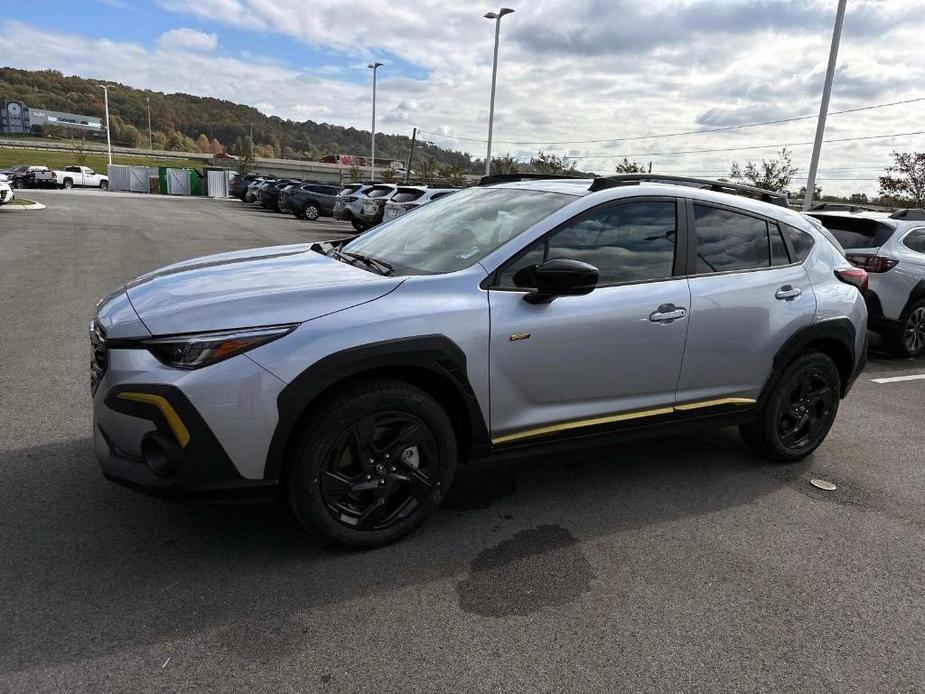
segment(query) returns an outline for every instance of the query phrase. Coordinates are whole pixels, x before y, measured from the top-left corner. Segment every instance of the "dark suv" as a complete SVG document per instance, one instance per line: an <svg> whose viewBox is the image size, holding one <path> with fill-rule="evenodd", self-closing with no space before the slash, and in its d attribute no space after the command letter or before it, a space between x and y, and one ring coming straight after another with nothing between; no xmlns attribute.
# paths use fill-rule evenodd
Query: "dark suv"
<svg viewBox="0 0 925 694"><path fill-rule="evenodd" d="M291 186L286 192L288 210L296 217L309 220L315 220L322 216L332 216L333 214L335 200L340 191L340 187L336 186L317 183L307 183L305 184Z"/></svg>

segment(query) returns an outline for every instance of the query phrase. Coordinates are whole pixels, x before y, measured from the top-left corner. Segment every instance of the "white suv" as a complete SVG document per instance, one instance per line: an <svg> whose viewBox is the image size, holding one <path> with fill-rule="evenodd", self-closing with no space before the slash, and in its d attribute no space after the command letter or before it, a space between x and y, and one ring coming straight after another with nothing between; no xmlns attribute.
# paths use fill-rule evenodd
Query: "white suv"
<svg viewBox="0 0 925 694"><path fill-rule="evenodd" d="M925 353L925 210L900 210L891 214L854 207L820 205L808 213L831 232L845 249L848 260L869 272L869 288L866 294L870 329L885 336L892 351L901 356L914 357Z"/></svg>

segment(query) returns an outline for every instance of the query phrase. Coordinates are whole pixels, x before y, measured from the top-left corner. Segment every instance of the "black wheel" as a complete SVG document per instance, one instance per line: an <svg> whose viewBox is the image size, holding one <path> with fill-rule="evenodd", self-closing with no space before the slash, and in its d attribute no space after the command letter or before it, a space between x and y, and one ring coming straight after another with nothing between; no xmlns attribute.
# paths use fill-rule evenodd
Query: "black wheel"
<svg viewBox="0 0 925 694"><path fill-rule="evenodd" d="M302 216L302 218L311 221L315 221L320 217L321 213L320 208L316 204L312 203L308 203L304 209Z"/></svg>
<svg viewBox="0 0 925 694"><path fill-rule="evenodd" d="M900 319L900 327L888 337L892 350L897 356L911 358L925 353L925 299L912 303L904 312Z"/></svg>
<svg viewBox="0 0 925 694"><path fill-rule="evenodd" d="M108 181L104 180L100 182L100 189L104 190L108 190Z"/></svg>
<svg viewBox="0 0 925 694"><path fill-rule="evenodd" d="M455 433L450 419L440 404L424 391L401 381L379 380L346 388L323 406L305 428L290 464L287 485L290 504L303 526L319 539L350 548L370 548L397 540L417 527L437 508L448 491L455 471L457 453Z"/></svg>
<svg viewBox="0 0 925 694"><path fill-rule="evenodd" d="M12 184L13 188L17 189L21 189L24 188L24 184L22 179L20 178L14 180Z"/></svg>
<svg viewBox="0 0 925 694"><path fill-rule="evenodd" d="M72 179L64 179L63 184L63 188L66 189L70 189L73 187L73 183Z"/></svg>
<svg viewBox="0 0 925 694"><path fill-rule="evenodd" d="M841 383L837 367L829 357L819 352L808 352L799 356L785 368L754 422L740 426L740 434L756 455L778 462L794 462L805 458L822 443L834 422L839 407Z"/></svg>
<svg viewBox="0 0 925 694"><path fill-rule="evenodd" d="M354 229L358 232L363 232L369 227L358 219L352 219L351 222Z"/></svg>

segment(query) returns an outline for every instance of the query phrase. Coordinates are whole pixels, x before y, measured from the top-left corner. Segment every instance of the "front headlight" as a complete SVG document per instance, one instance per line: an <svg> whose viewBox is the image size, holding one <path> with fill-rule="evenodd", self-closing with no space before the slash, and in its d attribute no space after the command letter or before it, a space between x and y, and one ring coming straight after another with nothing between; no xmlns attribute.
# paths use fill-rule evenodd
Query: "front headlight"
<svg viewBox="0 0 925 694"><path fill-rule="evenodd" d="M210 365L239 354L282 337L296 328L297 324L192 334L169 337L154 338L143 342L146 348L164 364L177 368L194 369Z"/></svg>

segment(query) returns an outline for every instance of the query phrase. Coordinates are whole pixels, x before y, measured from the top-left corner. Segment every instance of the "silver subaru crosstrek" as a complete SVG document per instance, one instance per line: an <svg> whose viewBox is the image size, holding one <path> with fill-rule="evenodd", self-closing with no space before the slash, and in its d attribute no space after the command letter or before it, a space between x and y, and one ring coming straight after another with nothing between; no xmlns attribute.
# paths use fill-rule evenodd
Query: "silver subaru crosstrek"
<svg viewBox="0 0 925 694"><path fill-rule="evenodd" d="M821 444L865 359L865 271L850 265L820 229L783 205L785 197L730 184L644 176L512 180L519 177L487 177L480 185L446 197L346 242L283 246L225 253L171 265L138 278L101 301L91 327L95 448L107 478L167 498L206 498L282 492L305 528L326 541L354 547L374 546L396 539L419 525L446 497L458 462L601 444L607 441L737 424L754 452L775 461L799 461Z"/></svg>

